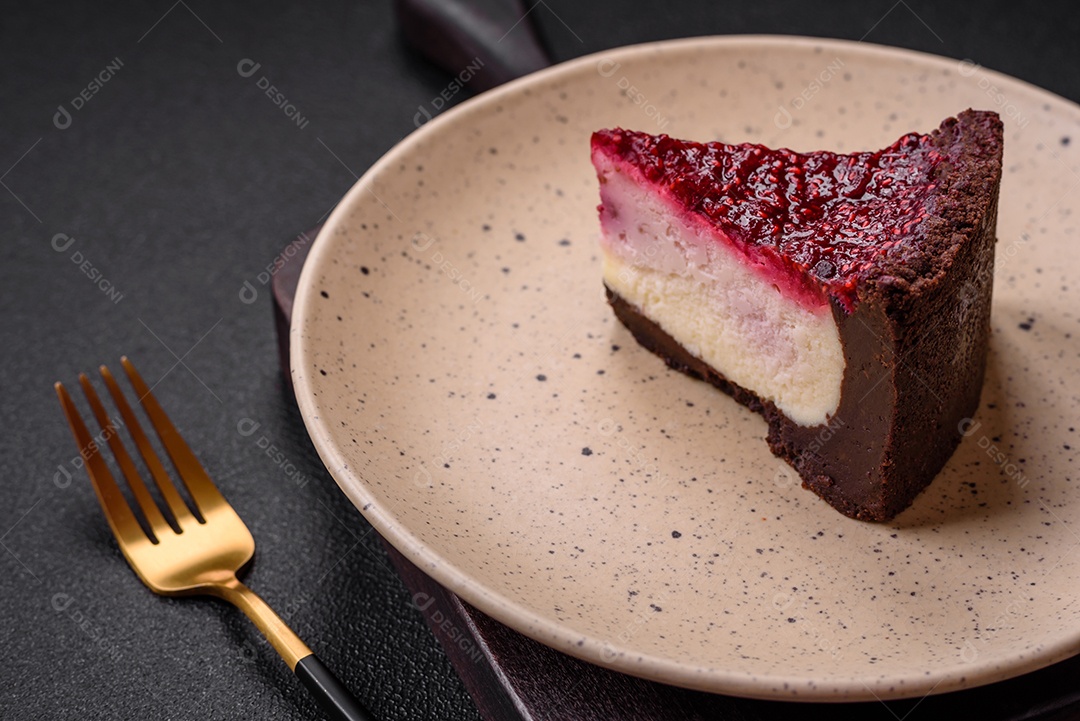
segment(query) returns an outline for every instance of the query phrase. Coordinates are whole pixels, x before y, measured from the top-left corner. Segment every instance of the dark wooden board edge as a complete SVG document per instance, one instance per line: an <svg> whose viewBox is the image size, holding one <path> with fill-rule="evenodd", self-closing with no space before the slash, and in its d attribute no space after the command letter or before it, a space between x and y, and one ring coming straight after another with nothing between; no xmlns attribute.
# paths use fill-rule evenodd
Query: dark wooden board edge
<svg viewBox="0 0 1080 721"><path fill-rule="evenodd" d="M477 627L472 611L460 598L432 580L384 539L380 539L390 559L410 592L412 605L420 612L447 655L484 719L488 721L531 721L535 718L522 703L500 672L492 651L481 629Z"/></svg>

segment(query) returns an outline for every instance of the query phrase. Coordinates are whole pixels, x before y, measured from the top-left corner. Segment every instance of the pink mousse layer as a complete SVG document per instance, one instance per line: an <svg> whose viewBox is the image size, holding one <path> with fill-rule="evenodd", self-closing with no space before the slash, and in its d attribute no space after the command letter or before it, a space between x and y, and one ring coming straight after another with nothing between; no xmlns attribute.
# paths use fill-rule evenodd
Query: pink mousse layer
<svg viewBox="0 0 1080 721"><path fill-rule="evenodd" d="M619 197L612 184L603 181L604 171L610 169L626 176L635 184L651 190L675 220L695 230L698 236L719 244L734 252L759 277L778 288L783 294L803 307L816 312L824 312L828 307L828 300L822 285L782 261L772 248L747 244L732 238L708 219L686 207L667 187L650 182L639 169L616 155L610 155L603 147L593 146L592 160L601 178L599 211L602 234L602 243L618 257L649 258L656 250L649 247L650 239L636 234L625 232L625 221L617 215L618 208L627 206L629 201ZM630 254L618 252L621 244L632 250Z"/></svg>

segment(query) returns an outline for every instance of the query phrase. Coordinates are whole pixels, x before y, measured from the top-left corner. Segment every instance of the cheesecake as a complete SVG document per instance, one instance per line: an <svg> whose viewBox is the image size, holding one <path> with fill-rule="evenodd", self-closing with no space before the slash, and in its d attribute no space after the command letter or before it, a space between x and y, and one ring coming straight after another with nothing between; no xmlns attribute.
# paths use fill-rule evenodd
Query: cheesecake
<svg viewBox="0 0 1080 721"><path fill-rule="evenodd" d="M662 358L672 368L712 384L766 419L771 452L788 462L806 487L844 515L867 521L888 521L909 506L945 465L962 436L957 427L978 407L988 347L997 209L1002 163L1002 124L996 113L966 110L927 134L909 133L882 150L846 154L772 149L756 144L701 143L621 129L600 130L591 137L592 160L599 179L603 280L613 312L641 345Z"/></svg>

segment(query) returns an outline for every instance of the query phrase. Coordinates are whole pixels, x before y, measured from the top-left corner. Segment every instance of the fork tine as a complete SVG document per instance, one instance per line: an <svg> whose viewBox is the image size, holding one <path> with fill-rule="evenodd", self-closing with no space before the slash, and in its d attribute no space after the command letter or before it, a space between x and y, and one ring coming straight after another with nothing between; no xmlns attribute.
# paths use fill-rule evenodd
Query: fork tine
<svg viewBox="0 0 1080 721"><path fill-rule="evenodd" d="M112 531L123 551L127 544L145 542L147 538L102 457L96 443L92 438L69 394L63 385L58 382L54 386L70 427L80 451L93 487Z"/></svg>
<svg viewBox="0 0 1080 721"><path fill-rule="evenodd" d="M197 458L156 400L150 389L127 357L123 355L121 362L140 399L142 405L175 467L204 518L209 510L222 506L231 508L201 465Z"/></svg>
<svg viewBox="0 0 1080 721"><path fill-rule="evenodd" d="M155 541L159 540L165 532L172 531L139 474L119 435L92 385L85 374L80 374L79 381L99 425L106 430L107 442L131 489L140 508L152 531Z"/></svg>
<svg viewBox="0 0 1080 721"><path fill-rule="evenodd" d="M132 437L162 496L181 530L190 524L198 522L170 479L168 473L146 435L119 385L107 367L103 365L99 368L102 377Z"/></svg>

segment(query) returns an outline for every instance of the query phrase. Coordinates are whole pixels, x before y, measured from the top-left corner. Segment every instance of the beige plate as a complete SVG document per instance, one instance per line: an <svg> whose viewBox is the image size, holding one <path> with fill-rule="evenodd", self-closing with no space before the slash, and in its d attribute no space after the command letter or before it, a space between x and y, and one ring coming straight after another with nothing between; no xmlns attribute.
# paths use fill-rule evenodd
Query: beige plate
<svg viewBox="0 0 1080 721"><path fill-rule="evenodd" d="M343 199L320 234L302 276L292 331L294 380L307 428L332 475L378 531L433 578L507 625L562 651L620 671L683 686L753 697L844 700L916 696L982 684L1032 670L1080 651L1080 503L1076 503L1078 433L1078 259L1080 108L1054 95L972 64L863 44L784 37L735 37L686 40L627 48L562 64L473 99L424 126L383 157ZM588 152L591 130L616 125L696 139L747 140L802 149L878 149L910 130L928 131L967 106L998 110L1007 121L990 369L980 410L961 447L931 487L892 524L874 525L846 519L799 486L764 444L765 422L711 387L668 370L618 324L604 301L596 243L598 191Z"/></svg>

